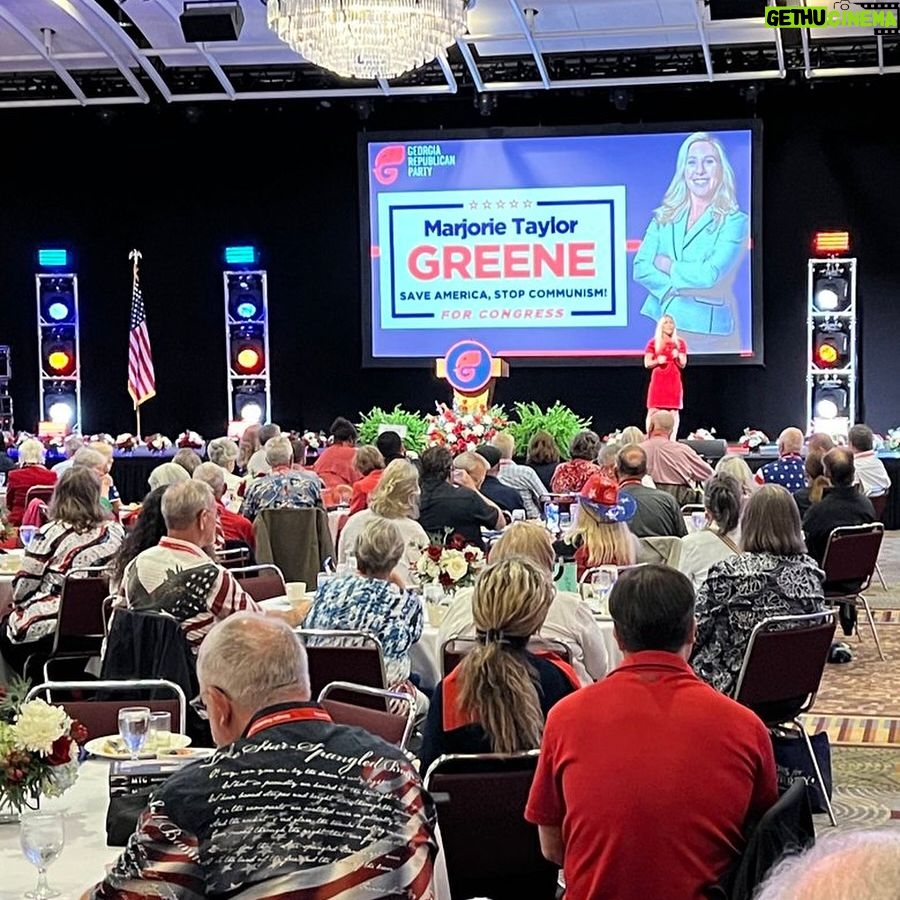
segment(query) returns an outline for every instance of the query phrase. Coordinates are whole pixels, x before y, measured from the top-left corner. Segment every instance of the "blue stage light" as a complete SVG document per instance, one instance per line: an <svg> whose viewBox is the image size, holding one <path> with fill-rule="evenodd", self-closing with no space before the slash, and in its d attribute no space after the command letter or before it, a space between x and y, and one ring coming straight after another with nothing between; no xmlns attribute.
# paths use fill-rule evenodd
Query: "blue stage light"
<svg viewBox="0 0 900 900"><path fill-rule="evenodd" d="M237 306L237 313L240 318L246 319L250 319L257 315L258 308L256 304L246 300L242 300Z"/></svg>
<svg viewBox="0 0 900 900"><path fill-rule="evenodd" d="M39 249L38 254L39 265L43 267L63 267L67 266L67 250L63 249Z"/></svg>
<svg viewBox="0 0 900 900"><path fill-rule="evenodd" d="M61 321L65 319L69 316L70 312L68 305L62 302L54 301L48 306L48 313L51 319L55 321Z"/></svg>
<svg viewBox="0 0 900 900"><path fill-rule="evenodd" d="M232 265L252 265L256 263L257 259L257 255L256 248L252 246L233 246L225 248L225 259L227 264Z"/></svg>

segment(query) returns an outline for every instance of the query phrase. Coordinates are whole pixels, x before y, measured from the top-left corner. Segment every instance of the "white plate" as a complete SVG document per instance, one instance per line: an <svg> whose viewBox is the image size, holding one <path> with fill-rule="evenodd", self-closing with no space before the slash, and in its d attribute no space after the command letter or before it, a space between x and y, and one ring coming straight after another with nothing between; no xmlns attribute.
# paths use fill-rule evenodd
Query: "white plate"
<svg viewBox="0 0 900 900"><path fill-rule="evenodd" d="M286 596L278 596L259 601L258 605L262 608L267 610L284 611L289 611L293 609L292 604L287 600Z"/></svg>
<svg viewBox="0 0 900 900"><path fill-rule="evenodd" d="M85 745L85 749L94 756L117 760L130 759L130 754L126 749L118 750L112 749L108 746L108 742L114 742L118 745L122 744L121 738L117 735L109 735L89 740ZM191 743L191 738L187 735L172 733L170 739L170 747L160 753L140 753L138 758L145 759L162 758L181 755L169 751L187 748Z"/></svg>

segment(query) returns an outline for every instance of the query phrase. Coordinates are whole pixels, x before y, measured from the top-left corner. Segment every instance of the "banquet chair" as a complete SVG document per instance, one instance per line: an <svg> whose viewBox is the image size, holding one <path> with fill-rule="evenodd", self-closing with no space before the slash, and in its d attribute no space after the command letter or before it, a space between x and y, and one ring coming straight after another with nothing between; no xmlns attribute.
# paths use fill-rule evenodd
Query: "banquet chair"
<svg viewBox="0 0 900 900"><path fill-rule="evenodd" d="M383 691L387 688L383 649L381 643L376 636L368 632L356 630L309 629L296 628L295 632L304 643L307 655L312 696L318 696L328 684L345 681ZM352 703L384 711L387 707L384 696L353 695L335 688L332 699Z"/></svg>
<svg viewBox="0 0 900 900"><path fill-rule="evenodd" d="M836 826L836 820L809 737L798 717L811 709L818 691L836 628L835 610L826 610L810 614L772 617L757 624L751 634L733 694L733 699L754 711L770 730L775 728L795 730L803 742L822 792L831 824Z"/></svg>
<svg viewBox="0 0 900 900"><path fill-rule="evenodd" d="M860 525L838 527L832 530L827 543L821 565L825 573L825 599L829 604L846 603L856 606L861 602L865 611L881 661L885 659L871 608L864 593L870 585L876 567L884 533L884 526L879 522Z"/></svg>
<svg viewBox="0 0 900 900"><path fill-rule="evenodd" d="M875 511L876 517L876 521L883 523L888 501L890 494L890 488L882 494L869 497ZM878 563L876 561L875 568L875 573L878 577L883 589L887 592L887 587L885 579Z"/></svg>
<svg viewBox="0 0 900 900"><path fill-rule="evenodd" d="M696 513L701 513L705 514L705 506L701 503L689 503L681 506L681 514L685 517L689 517Z"/></svg>
<svg viewBox="0 0 900 900"><path fill-rule="evenodd" d="M257 565L232 568L230 572L238 581L241 587L257 602L274 597L283 597L286 593L285 580L281 570L274 564L259 564Z"/></svg>
<svg viewBox="0 0 900 900"><path fill-rule="evenodd" d="M35 485L28 488L25 499L26 510L31 502L37 500L49 504L55 489L54 485Z"/></svg>
<svg viewBox="0 0 900 900"><path fill-rule="evenodd" d="M540 751L534 750L515 754L443 755L433 762L425 775L424 786L435 802L452 898L489 897L493 900L554 900L557 889L557 867L545 859L541 852L537 827L525 821L524 812Z"/></svg>
<svg viewBox="0 0 900 900"><path fill-rule="evenodd" d="M224 567L230 569L249 566L251 563L251 555L249 546L244 545L218 550L216 552L216 560Z"/></svg>
<svg viewBox="0 0 900 900"><path fill-rule="evenodd" d="M414 698L404 692L379 689L346 681L336 681L325 686L318 695L318 702L329 714L336 724L360 727L405 751L413 730L417 707ZM386 705L387 709L361 706L358 701L361 696L367 698L376 698ZM405 707L405 714L388 711L392 700L395 707ZM337 691L348 700L329 699Z"/></svg>
<svg viewBox="0 0 900 900"><path fill-rule="evenodd" d="M90 738L118 734L118 713L121 708L133 705L137 702L155 712L170 712L173 727L177 726L178 733L186 734L186 721L187 703L184 691L175 683L165 678L88 681L46 681L31 688L26 695L26 702L42 693L47 702L52 702L52 692L101 691L126 695L113 700L100 699L86 700L66 700L56 701L72 719L76 719L84 725ZM174 695L174 699L144 699L147 691L164 691Z"/></svg>
<svg viewBox="0 0 900 900"><path fill-rule="evenodd" d="M478 641L475 637L455 636L443 644L441 648L441 655L442 677L445 677L459 665L465 655L478 646ZM559 641L534 636L530 639L527 645L527 650L536 655L545 655L552 654L567 663L571 663L571 652L567 645Z"/></svg>

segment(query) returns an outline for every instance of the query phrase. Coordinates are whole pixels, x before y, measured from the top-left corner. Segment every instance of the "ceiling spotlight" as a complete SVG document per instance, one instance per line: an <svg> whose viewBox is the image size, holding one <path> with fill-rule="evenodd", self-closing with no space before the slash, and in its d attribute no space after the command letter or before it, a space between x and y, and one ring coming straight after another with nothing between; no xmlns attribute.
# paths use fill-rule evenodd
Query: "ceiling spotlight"
<svg viewBox="0 0 900 900"><path fill-rule="evenodd" d="M497 109L497 98L495 94L482 92L476 95L475 102L475 106L481 116L488 117Z"/></svg>
<svg viewBox="0 0 900 900"><path fill-rule="evenodd" d="M48 413L51 422L60 425L65 425L71 423L73 416L73 408L68 402L58 401L53 403L49 406Z"/></svg>
<svg viewBox="0 0 900 900"><path fill-rule="evenodd" d="M844 310L848 304L848 283L845 277L826 277L817 279L814 292L814 303L817 309L824 312L832 312Z"/></svg>
<svg viewBox="0 0 900 900"><path fill-rule="evenodd" d="M611 92L610 101L617 111L623 112L627 110L631 102L632 98L631 92L623 88L616 88Z"/></svg>

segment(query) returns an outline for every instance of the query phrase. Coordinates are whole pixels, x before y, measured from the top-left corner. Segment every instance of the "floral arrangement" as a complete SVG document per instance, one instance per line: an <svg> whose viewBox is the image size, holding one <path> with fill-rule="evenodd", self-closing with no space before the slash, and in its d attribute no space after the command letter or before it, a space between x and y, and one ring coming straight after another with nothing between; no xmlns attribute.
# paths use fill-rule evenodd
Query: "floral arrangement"
<svg viewBox="0 0 900 900"><path fill-rule="evenodd" d="M523 458L526 454L529 442L536 432L544 431L552 436L562 459L567 459L569 454L569 445L573 437L579 432L589 428L591 424L591 418L583 419L567 406L557 401L543 411L536 402L514 404L513 420L510 421L509 430L515 439L515 454Z"/></svg>
<svg viewBox="0 0 900 900"><path fill-rule="evenodd" d="M159 433L155 433L144 438L144 443L148 450L161 452L172 448L172 441L167 437Z"/></svg>
<svg viewBox="0 0 900 900"><path fill-rule="evenodd" d="M87 444L100 442L113 446L115 442L112 436L107 433L98 433L85 438L85 443Z"/></svg>
<svg viewBox="0 0 900 900"><path fill-rule="evenodd" d="M698 428L690 433L687 438L687 440L698 441L710 441L717 440L715 428L708 429L702 428Z"/></svg>
<svg viewBox="0 0 900 900"><path fill-rule="evenodd" d="M114 448L123 451L130 451L134 449L137 443L137 439L130 433L121 433L115 439Z"/></svg>
<svg viewBox="0 0 900 900"><path fill-rule="evenodd" d="M410 412L397 405L391 410L385 410L376 406L366 413L360 413L360 420L357 426L361 444L375 444L381 426L386 425L402 426L406 431L403 441L406 449L415 453L419 453L425 448L426 434L428 426L428 418L417 412Z"/></svg>
<svg viewBox="0 0 900 900"><path fill-rule="evenodd" d="M617 444L621 442L623 431L622 429L615 429L615 430L601 437L601 441L604 445L612 443Z"/></svg>
<svg viewBox="0 0 900 900"><path fill-rule="evenodd" d="M15 437L15 441L14 446L18 448L27 440L35 439L36 436L28 432L24 431L20 431Z"/></svg>
<svg viewBox="0 0 900 900"><path fill-rule="evenodd" d="M752 451L757 449L762 445L770 443L769 437L763 432L757 429L745 428L743 433L739 441L739 446L746 448Z"/></svg>
<svg viewBox="0 0 900 900"><path fill-rule="evenodd" d="M40 698L23 702L29 686L27 681L17 679L12 682L0 708L0 801L13 811L20 812L26 806L36 806L41 796L58 797L72 786L76 780L80 747L87 739L87 731L81 723L70 719L63 708L49 704Z"/></svg>
<svg viewBox="0 0 900 900"><path fill-rule="evenodd" d="M67 435L63 433L55 433L51 434L46 434L38 438L47 450L61 451L63 447Z"/></svg>
<svg viewBox="0 0 900 900"><path fill-rule="evenodd" d="M884 449L894 451L900 450L900 426L888 430L883 442Z"/></svg>
<svg viewBox="0 0 900 900"><path fill-rule="evenodd" d="M437 415L429 415L425 438L427 446L446 446L454 456L465 451L474 450L480 445L489 442L500 431L506 429L507 423L502 407L480 408L471 413L457 413L445 404L437 403Z"/></svg>
<svg viewBox="0 0 900 900"><path fill-rule="evenodd" d="M478 572L485 566L485 556L480 548L466 544L461 535L455 534L447 544L433 543L426 547L416 562L415 569L420 585L438 583L446 590L453 591L473 584Z"/></svg>
<svg viewBox="0 0 900 900"><path fill-rule="evenodd" d="M203 448L204 444L203 438L195 431L186 430L179 435L176 441L177 448L188 448L197 450Z"/></svg>
<svg viewBox="0 0 900 900"><path fill-rule="evenodd" d="M317 450L321 447L325 447L327 440L327 436L321 432L317 433L312 431L305 431L300 435L300 439L304 442L307 448L313 450Z"/></svg>

